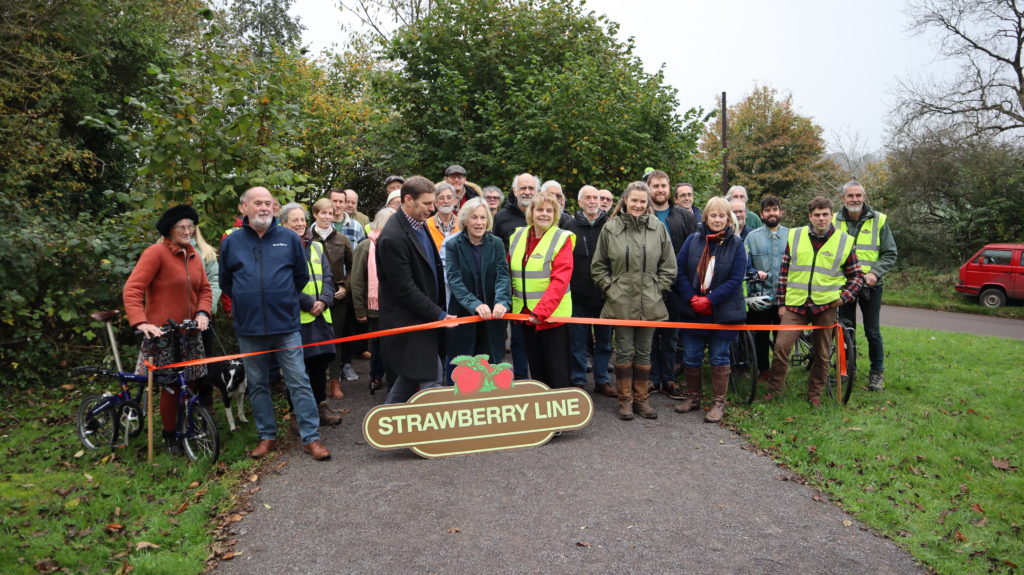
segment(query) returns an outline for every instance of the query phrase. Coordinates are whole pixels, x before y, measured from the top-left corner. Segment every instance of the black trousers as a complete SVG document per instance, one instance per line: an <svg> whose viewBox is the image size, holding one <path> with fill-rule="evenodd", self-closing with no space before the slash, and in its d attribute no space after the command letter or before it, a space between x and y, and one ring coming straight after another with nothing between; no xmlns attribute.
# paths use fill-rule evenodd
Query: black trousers
<svg viewBox="0 0 1024 575"><path fill-rule="evenodd" d="M562 388L571 386L571 340L568 324L563 324L557 327L538 330L535 325L522 323L522 331L528 359L531 378L546 384L551 388Z"/></svg>

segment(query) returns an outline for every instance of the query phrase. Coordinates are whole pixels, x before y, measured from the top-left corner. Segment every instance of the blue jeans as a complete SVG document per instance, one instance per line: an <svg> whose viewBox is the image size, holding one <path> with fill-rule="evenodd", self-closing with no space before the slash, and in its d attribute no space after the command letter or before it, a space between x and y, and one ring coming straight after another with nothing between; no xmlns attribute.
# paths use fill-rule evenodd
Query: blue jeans
<svg viewBox="0 0 1024 575"><path fill-rule="evenodd" d="M883 290L881 285L876 285L872 287L863 286L856 302L847 303L840 307L839 315L843 318L849 320L856 332L856 309L859 304L863 319L864 332L868 343L868 352L870 363L870 372L884 373L884 348L880 326L880 311ZM865 297L869 292L871 296Z"/></svg>
<svg viewBox="0 0 1024 575"><path fill-rule="evenodd" d="M306 373L302 349L295 347L302 345L301 334L297 331L293 333L267 336L237 336L240 352L247 353L278 349L273 354L265 354L243 358L248 386L248 392L258 433L260 440L275 440L278 433L269 383L269 367L271 355L275 357L280 367L293 407L300 435L304 444L319 440L319 411Z"/></svg>
<svg viewBox="0 0 1024 575"><path fill-rule="evenodd" d="M402 375L398 375L388 393L385 403L388 404L403 403L407 401L418 391L441 386L444 371L440 358L437 358L437 364L436 375L433 379L427 380L415 380Z"/></svg>
<svg viewBox="0 0 1024 575"><path fill-rule="evenodd" d="M574 386L585 387L587 381L586 360L588 349L588 340L592 328L594 338L593 361L593 374L595 386L609 384L610 377L607 368L611 355L611 343L612 331L611 326L594 326L575 324L569 324L572 354L571 371L571 381ZM573 300L572 317L593 318L600 317L601 306L592 306Z"/></svg>
<svg viewBox="0 0 1024 575"><path fill-rule="evenodd" d="M689 367L702 367L705 347L707 347L710 357L710 366L730 366L730 350L731 342L727 339L723 339L710 335L696 335L693 330L686 330L683 336L684 340L684 366Z"/></svg>

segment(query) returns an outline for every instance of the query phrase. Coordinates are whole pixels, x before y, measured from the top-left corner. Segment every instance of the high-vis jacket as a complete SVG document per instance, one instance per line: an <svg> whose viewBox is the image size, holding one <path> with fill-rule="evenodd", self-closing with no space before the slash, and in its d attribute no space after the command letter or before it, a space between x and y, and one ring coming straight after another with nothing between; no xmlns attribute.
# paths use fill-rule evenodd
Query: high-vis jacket
<svg viewBox="0 0 1024 575"><path fill-rule="evenodd" d="M521 313L525 305L531 310L535 309L551 282L552 261L567 241L572 241L575 246L575 234L552 225L543 235L524 266L522 262L524 257L527 243L527 234L532 233L532 227L528 226L517 229L510 238L512 289L512 313ZM555 317L570 317L572 313L572 303L570 290L568 289L551 315Z"/></svg>
<svg viewBox="0 0 1024 575"><path fill-rule="evenodd" d="M885 214L874 210L866 204L860 218L856 220L850 218L845 207L834 215L833 222L837 229L845 232L854 237L859 262L864 273L872 272L880 280L895 265L897 256L897 248Z"/></svg>
<svg viewBox="0 0 1024 575"><path fill-rule="evenodd" d="M809 298L815 305L825 305L840 299L843 286L846 282L843 265L854 249L854 239L849 235L837 229L816 253L811 242L809 225L789 230L790 263L788 273L788 283L785 296L785 305L796 307L804 305Z"/></svg>
<svg viewBox="0 0 1024 575"><path fill-rule="evenodd" d="M310 276L310 279L301 292L312 297L314 301L318 300L323 292L324 286L324 273L323 269L324 257L324 249L322 244L318 242L313 242L308 245L309 253L308 267ZM316 318L313 314L306 311L301 311L300 316L301 323L305 324L313 322ZM329 307L324 309L321 315L327 323L332 323L331 312Z"/></svg>

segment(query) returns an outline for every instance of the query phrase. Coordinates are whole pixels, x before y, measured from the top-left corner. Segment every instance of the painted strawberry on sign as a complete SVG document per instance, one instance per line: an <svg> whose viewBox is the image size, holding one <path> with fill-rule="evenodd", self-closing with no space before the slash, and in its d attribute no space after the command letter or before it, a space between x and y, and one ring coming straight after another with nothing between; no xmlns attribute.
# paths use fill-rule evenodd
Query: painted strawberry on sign
<svg viewBox="0 0 1024 575"><path fill-rule="evenodd" d="M504 362L493 365L489 363L487 354L472 356L464 355L455 357L451 363L457 366L452 373L452 378L455 384L455 393L461 395L469 395L479 392L487 392L511 387L513 377L512 364Z"/></svg>

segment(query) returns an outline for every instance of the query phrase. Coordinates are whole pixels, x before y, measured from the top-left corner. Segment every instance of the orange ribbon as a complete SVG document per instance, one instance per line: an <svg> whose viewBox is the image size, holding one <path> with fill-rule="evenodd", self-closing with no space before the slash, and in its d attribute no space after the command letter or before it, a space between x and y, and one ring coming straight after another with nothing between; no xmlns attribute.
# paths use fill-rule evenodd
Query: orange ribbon
<svg viewBox="0 0 1024 575"><path fill-rule="evenodd" d="M838 323L831 326L769 325L730 325L702 323L637 320L626 320L599 318L553 317L547 320L551 323L563 323L587 325L596 325L719 330L732 331L785 331L819 329L835 329L838 335L837 340L840 375L847 376L843 332ZM478 316L461 317L349 336L282 349L297 349L348 342L439 328L447 328L490 320L485 320ZM144 361L149 370L162 370L225 361L280 351L280 349L269 350L228 355L185 361L155 367L151 362ZM532 316L524 314L506 313L502 319L529 321Z"/></svg>

